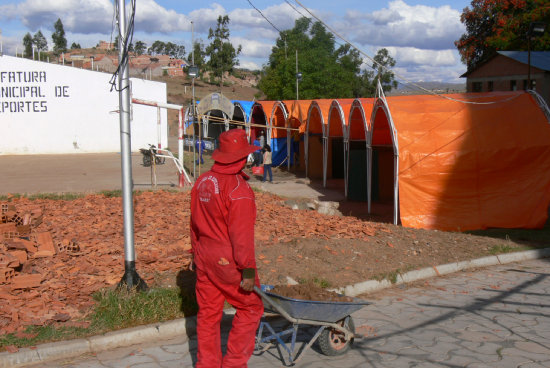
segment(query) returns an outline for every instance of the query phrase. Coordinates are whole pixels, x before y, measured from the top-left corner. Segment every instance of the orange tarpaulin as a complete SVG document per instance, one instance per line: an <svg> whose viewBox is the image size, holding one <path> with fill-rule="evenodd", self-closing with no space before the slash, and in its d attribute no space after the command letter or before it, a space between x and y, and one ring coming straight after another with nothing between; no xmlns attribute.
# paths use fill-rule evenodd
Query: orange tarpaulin
<svg viewBox="0 0 550 368"><path fill-rule="evenodd" d="M541 228L547 219L550 197L550 126L543 112L531 95L525 92L497 92L484 94L448 95L453 98L478 102L496 102L492 104L468 104L430 95L387 98L388 107L397 132L399 157L398 181L400 218L403 225L407 227L461 231L494 227L511 228ZM377 124L381 129L383 124L376 115L373 140L377 137ZM388 142L388 137L379 134L380 141Z"/></svg>

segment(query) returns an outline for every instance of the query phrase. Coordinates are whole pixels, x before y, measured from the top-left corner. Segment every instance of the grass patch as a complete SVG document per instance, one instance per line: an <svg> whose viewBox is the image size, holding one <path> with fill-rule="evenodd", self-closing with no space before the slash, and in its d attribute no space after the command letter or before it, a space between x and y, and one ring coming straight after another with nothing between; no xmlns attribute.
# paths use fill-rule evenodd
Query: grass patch
<svg viewBox="0 0 550 368"><path fill-rule="evenodd" d="M98 193L108 198L122 197L122 190L103 190Z"/></svg>
<svg viewBox="0 0 550 368"><path fill-rule="evenodd" d="M144 293L131 290L104 290L93 295L96 302L91 314L85 320L90 322L90 327L66 327L53 325L47 326L29 326L24 332L31 336L19 337L12 333L0 336L0 348L10 345L21 347L31 346L41 343L80 338L110 331L180 318L197 314L198 308L194 294L190 293L182 293L181 288L157 288Z"/></svg>
<svg viewBox="0 0 550 368"><path fill-rule="evenodd" d="M514 246L506 245L494 245L496 246L492 246L489 250L490 255L496 255L501 254L514 252L519 251L524 249L525 248L512 247Z"/></svg>
<svg viewBox="0 0 550 368"><path fill-rule="evenodd" d="M4 195L0 195L0 201L11 201L17 199L26 198L30 200L72 200L84 197L87 194L79 193L46 193L26 194L22 194L16 193L18 194L11 194L10 196Z"/></svg>

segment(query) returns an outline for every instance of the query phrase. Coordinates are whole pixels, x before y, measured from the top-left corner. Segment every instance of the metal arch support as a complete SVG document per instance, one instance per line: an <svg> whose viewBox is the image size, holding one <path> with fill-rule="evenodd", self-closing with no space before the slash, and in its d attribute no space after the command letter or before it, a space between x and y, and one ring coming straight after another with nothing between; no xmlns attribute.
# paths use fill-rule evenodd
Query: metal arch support
<svg viewBox="0 0 550 368"><path fill-rule="evenodd" d="M328 152L328 137L324 136L323 137L323 187L327 188L327 170Z"/></svg>
<svg viewBox="0 0 550 368"><path fill-rule="evenodd" d="M378 79L377 90L377 95L381 103L380 108L384 109L390 129L394 153L394 200L393 223L397 225L399 218L399 151L397 133L394 122L392 117L381 85ZM373 128L374 126L374 118L373 120ZM374 115L374 108L373 113Z"/></svg>

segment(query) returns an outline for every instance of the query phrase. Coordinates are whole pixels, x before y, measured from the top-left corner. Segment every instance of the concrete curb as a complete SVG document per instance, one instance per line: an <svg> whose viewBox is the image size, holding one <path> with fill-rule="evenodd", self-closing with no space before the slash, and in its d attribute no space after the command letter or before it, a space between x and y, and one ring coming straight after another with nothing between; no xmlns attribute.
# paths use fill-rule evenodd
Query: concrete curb
<svg viewBox="0 0 550 368"><path fill-rule="evenodd" d="M85 354L97 353L106 350L163 339L167 339L193 333L196 327L196 317L191 317L116 331L88 338L42 344L32 348L24 348L15 353L4 352L0 354L0 368L22 367L27 365L67 358L73 358ZM539 249L487 257L466 261L425 268L411 271L397 275L395 284L402 284L445 275L468 269L550 257L550 248ZM385 280L370 280L362 282L333 290L349 296L355 296L384 289L393 286L392 282Z"/></svg>

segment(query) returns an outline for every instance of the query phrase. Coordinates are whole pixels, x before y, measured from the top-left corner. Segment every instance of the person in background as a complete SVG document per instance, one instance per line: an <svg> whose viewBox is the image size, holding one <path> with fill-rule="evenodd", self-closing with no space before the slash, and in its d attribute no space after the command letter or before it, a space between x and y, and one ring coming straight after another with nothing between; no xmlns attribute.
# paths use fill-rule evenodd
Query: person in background
<svg viewBox="0 0 550 368"><path fill-rule="evenodd" d="M204 140L197 139L196 142L196 149L198 156L197 160L196 158L196 162L197 166L199 163L199 159L201 164L204 164L203 153L203 152L205 149L206 148Z"/></svg>
<svg viewBox="0 0 550 368"><path fill-rule="evenodd" d="M254 152L253 153L254 161L252 166L259 167L262 161L262 157L261 148ZM254 147L255 146L262 147L264 146L261 146L258 138L256 138L253 142Z"/></svg>
<svg viewBox="0 0 550 368"><path fill-rule="evenodd" d="M269 182L272 183L272 168L271 170L272 162L272 154L270 146L267 143L263 148L263 163L264 167L263 180L261 181L265 182L266 180L266 175L269 171Z"/></svg>
<svg viewBox="0 0 550 368"><path fill-rule="evenodd" d="M215 161L212 169L198 178L191 192L191 217L190 224L193 261L192 266L196 271L196 295L199 308L197 316L197 335L198 347L196 368L245 368L254 350L255 336L263 310L262 300L253 290L254 286L260 286L255 260L254 227L256 216L255 195L247 182L248 177L243 171L248 154L260 148L249 144L244 130L232 129L219 135L219 148L213 152L212 157ZM223 313L224 303L226 299L236 310L232 327L227 342L226 355L222 356L220 332L220 323Z"/></svg>
<svg viewBox="0 0 550 368"><path fill-rule="evenodd" d="M260 147L264 148L263 147L265 146L266 142L264 134L264 131L262 130L260 130L259 137L259 141Z"/></svg>

